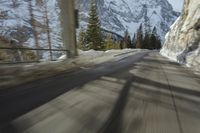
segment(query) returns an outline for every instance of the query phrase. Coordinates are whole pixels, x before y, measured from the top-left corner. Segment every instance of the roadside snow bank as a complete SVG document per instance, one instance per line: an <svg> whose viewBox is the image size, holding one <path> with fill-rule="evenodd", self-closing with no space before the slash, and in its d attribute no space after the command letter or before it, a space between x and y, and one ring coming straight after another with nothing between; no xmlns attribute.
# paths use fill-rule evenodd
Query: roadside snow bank
<svg viewBox="0 0 200 133"><path fill-rule="evenodd" d="M145 51L147 50L135 49L128 49L118 50L112 49L114 50L100 51L90 50L86 51L78 50L79 56L77 59L78 62L82 62L83 61L90 63L96 64L111 60L115 60L115 61L134 54L137 52ZM62 55L58 60L58 61L62 61L66 60L66 55Z"/></svg>

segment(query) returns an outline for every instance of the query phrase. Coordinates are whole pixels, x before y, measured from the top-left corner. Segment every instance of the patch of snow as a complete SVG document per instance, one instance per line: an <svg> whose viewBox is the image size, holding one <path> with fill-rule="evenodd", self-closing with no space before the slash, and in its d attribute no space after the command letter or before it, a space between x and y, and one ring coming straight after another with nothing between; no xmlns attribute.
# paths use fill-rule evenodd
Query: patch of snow
<svg viewBox="0 0 200 133"><path fill-rule="evenodd" d="M79 56L77 59L80 61L91 62L89 63L97 64L108 61L113 60L115 61L126 57L134 54L138 52L145 51L147 50L135 49L125 49L121 50L111 49L113 50L101 51L90 50L86 51L78 50ZM59 57L58 61L62 61L66 59L66 55L61 55L63 56Z"/></svg>
<svg viewBox="0 0 200 133"><path fill-rule="evenodd" d="M66 56L67 55L63 55L59 57L58 60L62 61L67 59Z"/></svg>

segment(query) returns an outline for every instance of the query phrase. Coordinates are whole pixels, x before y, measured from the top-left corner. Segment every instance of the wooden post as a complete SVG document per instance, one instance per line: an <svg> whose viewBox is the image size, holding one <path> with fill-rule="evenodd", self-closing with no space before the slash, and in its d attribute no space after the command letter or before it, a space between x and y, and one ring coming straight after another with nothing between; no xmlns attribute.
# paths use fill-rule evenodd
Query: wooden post
<svg viewBox="0 0 200 133"><path fill-rule="evenodd" d="M62 37L63 43L65 48L69 50L68 54L67 52L67 56L68 58L72 58L76 56L77 56L77 52L76 39L76 31L75 14L75 7L74 0L62 0L60 1L61 17L61 21Z"/></svg>

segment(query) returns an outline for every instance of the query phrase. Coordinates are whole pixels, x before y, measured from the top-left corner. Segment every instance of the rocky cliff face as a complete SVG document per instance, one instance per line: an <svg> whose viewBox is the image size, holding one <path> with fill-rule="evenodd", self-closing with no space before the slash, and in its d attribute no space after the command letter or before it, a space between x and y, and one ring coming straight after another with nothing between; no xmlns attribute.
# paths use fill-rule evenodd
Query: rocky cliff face
<svg viewBox="0 0 200 133"><path fill-rule="evenodd" d="M181 63L187 64L187 65L192 67L197 70L200 70L200 1L198 0L185 0L184 7L184 8L181 15L177 20L171 27L170 31L168 32L166 36L166 40L163 47L161 51L161 54L168 57Z"/></svg>
<svg viewBox="0 0 200 133"><path fill-rule="evenodd" d="M131 34L133 35L139 27L140 24L145 22L150 23L151 28L156 27L161 38L163 40L165 35L168 31L170 26L177 18L180 14L180 13L174 11L171 4L166 0L96 0L97 6L102 28L106 29L113 32L123 35L125 30L128 29ZM88 13L90 6L90 1L88 0L76 0L76 6L78 10L79 8L80 14L80 19L81 23L79 24L83 27L86 27L88 15Z"/></svg>

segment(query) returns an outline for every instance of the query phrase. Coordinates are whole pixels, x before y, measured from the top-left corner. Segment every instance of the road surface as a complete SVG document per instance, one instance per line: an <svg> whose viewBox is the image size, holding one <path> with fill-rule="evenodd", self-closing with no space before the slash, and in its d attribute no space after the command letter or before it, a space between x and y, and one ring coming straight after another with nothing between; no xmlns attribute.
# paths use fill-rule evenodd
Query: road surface
<svg viewBox="0 0 200 133"><path fill-rule="evenodd" d="M8 89L0 92L0 133L200 133L200 78L187 69L162 57L156 52L150 53L141 53L117 61L109 62L89 68L78 69L70 73L65 73L52 77L29 83L13 88Z"/></svg>

